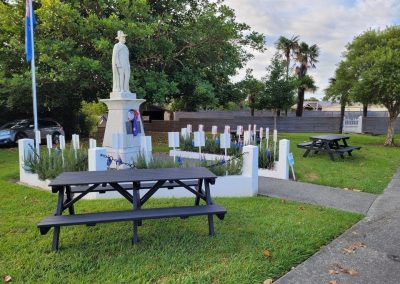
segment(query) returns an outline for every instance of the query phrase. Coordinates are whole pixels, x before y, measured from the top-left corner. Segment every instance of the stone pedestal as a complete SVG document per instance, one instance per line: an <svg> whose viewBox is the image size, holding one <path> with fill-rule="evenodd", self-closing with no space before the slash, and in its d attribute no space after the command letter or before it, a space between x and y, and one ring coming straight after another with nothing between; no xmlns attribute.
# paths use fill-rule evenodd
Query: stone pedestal
<svg viewBox="0 0 400 284"><path fill-rule="evenodd" d="M130 125L128 118L128 112L132 109L139 112L140 105L146 100L142 99L137 99L135 93L119 92L112 92L110 95L110 99L106 99L100 100L108 106L108 116L103 141L103 145L107 150L107 154L116 159L120 156L123 162L130 163L135 160L141 149L141 136L144 136L144 130L140 115L139 114L139 119L141 131L135 136L132 134L128 134ZM119 146L113 145L113 134L118 134L120 138ZM111 167L115 167L115 163L113 163ZM123 166L119 168L124 168Z"/></svg>

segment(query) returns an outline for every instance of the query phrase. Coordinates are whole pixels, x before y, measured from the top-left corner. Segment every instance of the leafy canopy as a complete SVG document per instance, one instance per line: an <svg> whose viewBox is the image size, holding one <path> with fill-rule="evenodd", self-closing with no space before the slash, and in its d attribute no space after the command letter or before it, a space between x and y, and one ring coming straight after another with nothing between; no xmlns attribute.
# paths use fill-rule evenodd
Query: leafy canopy
<svg viewBox="0 0 400 284"><path fill-rule="evenodd" d="M265 78L264 77L265 89L264 94L260 98L258 102L258 109L267 109L282 110L289 109L292 105L294 101L294 97L296 89L298 85L298 80L291 76L287 77L287 72L286 74L287 67L285 62L281 60L279 54L275 54L271 62L271 64L267 69L267 74Z"/></svg>
<svg viewBox="0 0 400 284"><path fill-rule="evenodd" d="M336 81L332 88L331 92L335 91L338 95L344 95L355 101L361 102L365 104L374 103L382 104L388 109L389 115L389 120L388 131L385 145L394 145L394 121L400 113L400 26L393 26L381 31L379 30L369 30L357 37L347 45L343 60L336 70Z"/></svg>
<svg viewBox="0 0 400 284"><path fill-rule="evenodd" d="M66 122L75 121L77 112L83 100L89 102L108 97L111 90L112 73L111 68L111 55L117 30L122 30L128 35L126 43L129 49L132 72L130 89L150 103L173 105L176 109L193 110L200 108L210 108L230 103L229 93L235 88L229 78L253 56L247 51L251 49L264 50L264 36L251 30L248 25L236 21L235 12L221 1L195 0L131 0L127 1L105 0L94 1L88 0L42 0L33 3L38 22L35 34L36 66L38 105L40 114L50 114ZM3 119L8 115L27 115L32 112L31 85L30 69L24 58L24 33L25 1L0 1L0 102ZM232 100L239 99L234 96Z"/></svg>

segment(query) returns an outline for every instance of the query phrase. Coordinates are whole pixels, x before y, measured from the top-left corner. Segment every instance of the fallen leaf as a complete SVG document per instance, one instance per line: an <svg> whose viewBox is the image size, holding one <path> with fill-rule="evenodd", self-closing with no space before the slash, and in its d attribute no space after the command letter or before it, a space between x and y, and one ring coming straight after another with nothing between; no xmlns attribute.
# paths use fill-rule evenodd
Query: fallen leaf
<svg viewBox="0 0 400 284"><path fill-rule="evenodd" d="M284 204L288 203L287 202L287 200L283 199L281 199L281 203Z"/></svg>
<svg viewBox="0 0 400 284"><path fill-rule="evenodd" d="M10 275L6 275L4 278L4 282L9 283L7 282L11 282L12 278Z"/></svg>
<svg viewBox="0 0 400 284"><path fill-rule="evenodd" d="M335 284L339 283L335 280L331 280L331 282L330 280L328 284Z"/></svg>
<svg viewBox="0 0 400 284"><path fill-rule="evenodd" d="M263 252L263 256L267 257L271 257L271 252L268 250L266 248Z"/></svg>
<svg viewBox="0 0 400 284"><path fill-rule="evenodd" d="M347 274L351 276L355 276L359 274L358 273L355 269L351 268L347 268L342 266L342 265L337 263L337 264L334 265L334 270L336 270L343 273Z"/></svg>
<svg viewBox="0 0 400 284"><path fill-rule="evenodd" d="M361 190L357 189L352 189L352 191L357 192L361 192Z"/></svg>
<svg viewBox="0 0 400 284"><path fill-rule="evenodd" d="M271 279L267 279L262 283L265 284L272 284L273 282L273 280Z"/></svg>
<svg viewBox="0 0 400 284"><path fill-rule="evenodd" d="M367 246L363 243L361 242L357 242L355 243L350 245L342 249L346 253L353 253L359 248L363 248Z"/></svg>
<svg viewBox="0 0 400 284"><path fill-rule="evenodd" d="M332 275L333 275L340 273L336 270L329 270L329 274Z"/></svg>
<svg viewBox="0 0 400 284"><path fill-rule="evenodd" d="M351 268L345 271L343 271L351 276L355 276L358 275L358 272L355 270Z"/></svg>
<svg viewBox="0 0 400 284"><path fill-rule="evenodd" d="M306 208L302 205L300 205L298 209L300 210L304 210Z"/></svg>

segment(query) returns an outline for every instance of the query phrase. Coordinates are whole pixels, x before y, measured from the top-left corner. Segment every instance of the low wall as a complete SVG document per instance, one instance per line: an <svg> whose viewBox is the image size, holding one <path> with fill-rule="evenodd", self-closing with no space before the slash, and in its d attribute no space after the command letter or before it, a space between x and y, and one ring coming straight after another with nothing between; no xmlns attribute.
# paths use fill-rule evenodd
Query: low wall
<svg viewBox="0 0 400 284"><path fill-rule="evenodd" d="M236 117L245 117L250 116L250 110L234 111L228 111L208 110L206 111L190 112L178 111L173 113L174 117L174 120L203 118L215 118L232 119ZM303 110L303 117L340 117L340 111L313 111ZM368 111L368 117L388 117L388 111ZM254 112L254 116L257 117L273 116L273 112L266 110L257 110ZM346 111L346 115L357 117L364 114L362 111ZM288 116L292 117L296 116L296 112L293 110L287 113ZM281 110L281 115L284 116L285 112Z"/></svg>
<svg viewBox="0 0 400 284"><path fill-rule="evenodd" d="M387 132L388 122L388 118L382 117L363 117L362 126L362 131L363 133L382 134L386 134ZM395 133L400 133L400 118L397 118L396 123L395 129Z"/></svg>
<svg viewBox="0 0 400 284"><path fill-rule="evenodd" d="M150 123L144 123L145 131L160 132L165 132L180 131L180 129L186 127L187 124L192 124L195 130L198 124L203 124L205 131L211 131L211 126L216 125L221 132L225 125L230 125L232 129L236 129L236 125L242 125L246 127L249 124L255 124L259 127L268 127L273 130L274 126L274 117L237 117L232 119L207 119L203 118L189 119L182 119L178 121L153 121ZM321 117L317 119L312 117L277 117L277 130L280 132L314 132L337 133L339 129L340 121L340 117Z"/></svg>
<svg viewBox="0 0 400 284"><path fill-rule="evenodd" d="M215 185L211 185L212 196L236 197L243 196L256 196L258 193L258 176L257 172L258 166L258 147L250 145L243 148L244 155L243 164L243 170L242 175L217 177ZM52 189L48 186L51 180L40 181L37 174L30 173L25 170L24 163L28 156L32 155L33 143L33 139L19 139L19 148L20 182L30 186L39 187L49 191ZM89 171L103 171L107 169L106 162L103 156L107 153L105 148L101 147L96 147L88 150L88 167ZM176 188L173 190L163 189L156 193L155 197L184 197L189 196L193 197L193 194L189 192L184 188ZM103 194L95 192L92 192L84 197L85 199L108 198L123 197L115 192L107 192ZM142 195L149 190L141 190Z"/></svg>

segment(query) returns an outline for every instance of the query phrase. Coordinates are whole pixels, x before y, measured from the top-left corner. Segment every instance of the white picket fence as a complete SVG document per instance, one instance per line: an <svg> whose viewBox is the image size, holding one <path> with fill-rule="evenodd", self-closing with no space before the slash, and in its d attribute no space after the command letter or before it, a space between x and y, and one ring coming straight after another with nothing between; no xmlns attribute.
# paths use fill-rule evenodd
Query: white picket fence
<svg viewBox="0 0 400 284"><path fill-rule="evenodd" d="M343 125L343 129L342 132L345 133L362 133L362 116L358 116L360 117L344 117Z"/></svg>

